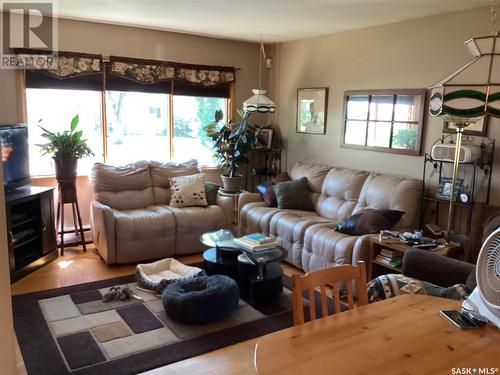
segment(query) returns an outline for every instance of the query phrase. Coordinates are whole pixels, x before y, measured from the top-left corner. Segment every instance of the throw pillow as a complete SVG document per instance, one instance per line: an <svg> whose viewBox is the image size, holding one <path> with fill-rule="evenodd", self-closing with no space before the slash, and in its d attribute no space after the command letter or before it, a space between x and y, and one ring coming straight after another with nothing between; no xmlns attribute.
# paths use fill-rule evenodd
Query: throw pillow
<svg viewBox="0 0 500 375"><path fill-rule="evenodd" d="M281 182L292 181L287 172L285 172L275 177L270 181L263 182L256 187L259 192L260 192L262 197L264 201L268 207L277 207L277 203L276 196L273 186Z"/></svg>
<svg viewBox="0 0 500 375"><path fill-rule="evenodd" d="M390 230L399 220L403 216L404 212L395 210L383 209L364 209L339 223L336 227L337 231L345 234L358 236L367 234L378 233L382 230Z"/></svg>
<svg viewBox="0 0 500 375"><path fill-rule="evenodd" d="M314 206L309 188L308 182L306 176L298 180L283 182L277 184L272 187L276 195L277 207L281 209L294 209L310 211L314 211Z"/></svg>
<svg viewBox="0 0 500 375"><path fill-rule="evenodd" d="M464 284L458 284L448 287L442 287L425 281L421 281L401 274L388 274L379 276L368 283L368 292L369 302L375 302L379 300L390 298L402 294L420 294L459 300L463 300L467 294Z"/></svg>
<svg viewBox="0 0 500 375"><path fill-rule="evenodd" d="M220 185L214 183L206 182L205 185L205 193L208 206L209 205L216 205L217 203L217 194L219 190L220 186Z"/></svg>
<svg viewBox="0 0 500 375"><path fill-rule="evenodd" d="M170 179L170 188L172 193L170 203L172 207L206 206L208 206L205 193L205 174L196 174L193 175L174 177Z"/></svg>

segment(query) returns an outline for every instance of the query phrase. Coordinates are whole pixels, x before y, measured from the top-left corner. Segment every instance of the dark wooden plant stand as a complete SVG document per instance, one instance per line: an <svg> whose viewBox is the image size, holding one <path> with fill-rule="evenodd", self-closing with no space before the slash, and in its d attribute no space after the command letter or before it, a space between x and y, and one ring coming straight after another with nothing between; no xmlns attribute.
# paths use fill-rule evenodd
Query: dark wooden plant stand
<svg viewBox="0 0 500 375"><path fill-rule="evenodd" d="M69 232L64 230L64 204L71 204L73 217L75 235L80 237L80 242L83 248L83 251L86 252L86 244L82 222L77 198L76 185L76 180L58 180L59 187L58 188L59 195L57 209L57 222L56 226L59 230L60 240L59 245L61 250L60 255L64 255L64 234Z"/></svg>

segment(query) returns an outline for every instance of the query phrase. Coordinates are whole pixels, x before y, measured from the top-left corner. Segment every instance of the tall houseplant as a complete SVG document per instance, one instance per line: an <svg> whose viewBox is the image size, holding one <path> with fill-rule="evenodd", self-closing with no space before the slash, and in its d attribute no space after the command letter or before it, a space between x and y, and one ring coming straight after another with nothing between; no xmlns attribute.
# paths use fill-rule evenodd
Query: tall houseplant
<svg viewBox="0 0 500 375"><path fill-rule="evenodd" d="M77 115L71 120L70 129L59 132L52 132L39 125L43 131L42 136L48 140L48 143L39 145L42 155L51 154L55 162L56 178L59 181L75 181L77 173L77 160L87 156L93 156L94 154L87 144L87 140L81 137L83 134L81 130L75 131L79 122L79 116Z"/></svg>
<svg viewBox="0 0 500 375"><path fill-rule="evenodd" d="M249 162L248 153L254 149L255 141L255 129L248 124L248 118L251 113L245 113L239 112L242 120L220 125L223 115L221 109L215 112L215 121L205 126L205 130L207 134L211 139L213 143L215 157L223 172L222 178L224 189L231 191L239 191L242 185L243 177L241 174L237 174L238 169Z"/></svg>

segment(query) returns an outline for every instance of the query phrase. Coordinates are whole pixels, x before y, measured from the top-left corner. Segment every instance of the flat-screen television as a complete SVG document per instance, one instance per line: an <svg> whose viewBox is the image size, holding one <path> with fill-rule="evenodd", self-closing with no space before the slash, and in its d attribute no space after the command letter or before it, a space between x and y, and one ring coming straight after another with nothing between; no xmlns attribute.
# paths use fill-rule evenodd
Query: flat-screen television
<svg viewBox="0 0 500 375"><path fill-rule="evenodd" d="M0 137L3 168L3 179L5 192L16 188L30 183L29 161L28 127L24 124L4 126L0 125Z"/></svg>

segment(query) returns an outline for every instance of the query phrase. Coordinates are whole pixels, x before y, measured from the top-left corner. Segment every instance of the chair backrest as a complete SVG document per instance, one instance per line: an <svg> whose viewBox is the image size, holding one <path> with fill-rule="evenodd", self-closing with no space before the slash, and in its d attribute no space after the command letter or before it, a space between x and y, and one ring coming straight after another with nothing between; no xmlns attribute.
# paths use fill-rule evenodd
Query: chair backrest
<svg viewBox="0 0 500 375"><path fill-rule="evenodd" d="M292 275L293 297L293 317L294 325L304 324L304 301L303 292L307 290L308 292L309 312L310 320L316 319L315 288L320 288L321 316L324 317L328 315L328 306L327 287L331 287L335 313L341 312L340 294L341 288L344 286L346 290L349 309L354 308L353 285L353 281L356 281L357 295L357 305L359 306L368 304L366 272L365 264L362 260L355 265L343 265L310 272L302 276L297 274Z"/></svg>

